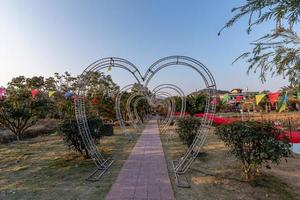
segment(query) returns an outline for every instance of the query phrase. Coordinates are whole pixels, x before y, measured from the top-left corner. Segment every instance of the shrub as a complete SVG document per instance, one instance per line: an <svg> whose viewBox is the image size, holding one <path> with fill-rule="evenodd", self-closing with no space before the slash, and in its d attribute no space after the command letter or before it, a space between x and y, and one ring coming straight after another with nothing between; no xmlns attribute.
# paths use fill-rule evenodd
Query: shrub
<svg viewBox="0 0 300 200"><path fill-rule="evenodd" d="M77 120L74 118L65 118L59 127L59 131L62 133L64 140L65 143L71 148L81 153L84 157L88 158L90 157L79 132L77 124ZM99 118L95 117L90 117L88 118L88 122L90 129L91 135L95 142L97 143L97 142L100 138L100 130L102 126L102 122Z"/></svg>
<svg viewBox="0 0 300 200"><path fill-rule="evenodd" d="M189 146L191 145L194 139L197 134L197 131L201 124L201 120L197 118L193 117L186 117L184 118L178 119L177 123L177 127L176 131L182 141Z"/></svg>
<svg viewBox="0 0 300 200"><path fill-rule="evenodd" d="M280 133L280 130L276 129L272 123L268 123L256 122L246 121L248 122L237 122L230 124L226 125L222 125L218 127L216 133L220 139L224 141L226 145L230 148L230 152L241 161L243 170L243 176L245 176L246 180L250 180L256 177L259 173L264 164L269 170L270 168L269 164L270 162L278 164L280 163L281 158L290 156L291 152L290 149L291 145L287 142L278 141L277 139Z"/></svg>
<svg viewBox="0 0 300 200"><path fill-rule="evenodd" d="M103 125L100 129L101 135L104 136L110 136L114 135L113 125L111 124L103 124Z"/></svg>

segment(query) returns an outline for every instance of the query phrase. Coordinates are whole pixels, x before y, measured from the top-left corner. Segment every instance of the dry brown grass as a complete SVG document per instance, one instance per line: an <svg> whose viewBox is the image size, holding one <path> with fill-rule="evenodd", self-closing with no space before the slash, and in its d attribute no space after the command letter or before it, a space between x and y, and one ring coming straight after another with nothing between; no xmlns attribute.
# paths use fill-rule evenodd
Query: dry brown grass
<svg viewBox="0 0 300 200"><path fill-rule="evenodd" d="M122 134L120 130L116 130L114 136L108 137L104 137L100 142L100 148L105 155L110 156L114 156L116 160L106 175L104 175L100 181L96 182L88 182L84 180L95 168L94 163L90 160L86 160L76 153L71 151L65 146L61 137L57 135L40 136L26 141L12 143L5 145L0 145L0 199L18 199L27 200L41 199L45 200L50 199L60 200L73 199L104 199L106 194L116 179L120 169L130 153L133 147L135 142L129 143L126 137ZM140 135L135 133L136 136Z"/></svg>
<svg viewBox="0 0 300 200"><path fill-rule="evenodd" d="M245 200L264 199L280 200L284 199L300 199L300 194L295 193L296 189L286 183L274 173L269 174L265 173L255 181L251 182L245 182L240 178L241 176L240 164L235 158L228 153L228 150L220 140L213 134L209 135L203 150L204 154L195 161L188 172L186 176L191 185L191 188L180 188L176 186L174 176L172 173L171 160L176 159L183 154L186 148L177 137L167 142L166 138L162 136L162 140L166 157L168 162L168 166L173 187L177 199L184 200L196 200L201 199L210 200L220 199L224 200L241 199ZM279 166L283 168L290 163L283 163ZM300 157L296 157L297 163L300 163Z"/></svg>

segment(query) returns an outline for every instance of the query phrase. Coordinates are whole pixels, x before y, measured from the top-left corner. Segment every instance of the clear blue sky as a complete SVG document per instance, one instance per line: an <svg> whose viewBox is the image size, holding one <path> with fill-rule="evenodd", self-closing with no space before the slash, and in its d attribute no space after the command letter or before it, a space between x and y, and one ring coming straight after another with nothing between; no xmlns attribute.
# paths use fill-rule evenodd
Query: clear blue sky
<svg viewBox="0 0 300 200"><path fill-rule="evenodd" d="M257 28L250 36L245 33L247 19L245 19L232 28L224 31L221 36L217 36L217 32L232 15L230 9L239 5L245 0L192 0L188 1L162 0L101 0L97 1L67 0L0 0L0 85L4 85L13 77L19 75L31 76L36 75L50 76L54 73L68 71L75 75L80 74L85 67L96 60L103 57L114 56L125 58L140 67L143 72L147 69L150 64L162 57L172 55L184 55L196 58L206 65L214 75L217 81L219 89L230 89L234 87L247 88L259 91L265 89L275 90L289 83L281 78L270 78L266 84L262 85L258 79L258 75L251 73L250 76L246 75L247 64L243 62L232 64L233 60L243 52L250 49L249 42L254 40L273 27L271 23ZM187 80L188 75L183 76L178 69L161 75L158 79L163 83ZM116 72L114 80L123 86L129 79L125 76ZM185 89L191 91L197 89L196 79L185 85Z"/></svg>

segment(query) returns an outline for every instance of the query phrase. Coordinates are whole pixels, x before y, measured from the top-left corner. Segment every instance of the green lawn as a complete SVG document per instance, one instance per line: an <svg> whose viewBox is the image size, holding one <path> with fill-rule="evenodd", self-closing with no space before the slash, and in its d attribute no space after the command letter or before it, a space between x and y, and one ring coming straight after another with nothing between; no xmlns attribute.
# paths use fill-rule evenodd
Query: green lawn
<svg viewBox="0 0 300 200"><path fill-rule="evenodd" d="M64 200L69 199L103 199L116 179L119 172L124 162L130 153L135 143L136 142L128 143L127 137L125 137L118 128L114 136L102 138L99 146L104 155L114 156L116 160L107 173L103 176L101 180L97 182L88 182L84 180L95 168L93 161L84 159L78 154L68 149L64 144L61 136L53 134L41 136L18 143L13 143L6 145L0 145L0 199L29 199L27 200L41 199L45 200L50 199L60 199ZM135 133L131 130L132 133L139 137L139 133Z"/></svg>

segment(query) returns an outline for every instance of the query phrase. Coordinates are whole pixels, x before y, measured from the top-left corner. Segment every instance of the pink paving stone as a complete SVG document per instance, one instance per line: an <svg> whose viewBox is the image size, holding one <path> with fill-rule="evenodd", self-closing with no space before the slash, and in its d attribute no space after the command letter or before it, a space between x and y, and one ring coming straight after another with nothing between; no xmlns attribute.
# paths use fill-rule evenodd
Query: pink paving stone
<svg viewBox="0 0 300 200"><path fill-rule="evenodd" d="M164 155L161 141L159 136L157 123L156 120L151 120L146 126L142 134L137 142L128 159L124 164L120 172L116 181L113 185L110 191L106 197L106 200L125 200L129 199L134 200L175 200L174 194L168 174L166 161Z"/></svg>

